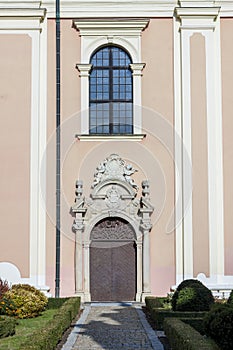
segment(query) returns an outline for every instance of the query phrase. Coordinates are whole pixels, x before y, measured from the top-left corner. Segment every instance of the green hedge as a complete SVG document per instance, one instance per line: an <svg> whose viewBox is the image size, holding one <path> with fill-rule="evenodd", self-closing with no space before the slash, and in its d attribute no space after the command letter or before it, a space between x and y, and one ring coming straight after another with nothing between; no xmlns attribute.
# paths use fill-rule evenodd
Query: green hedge
<svg viewBox="0 0 233 350"><path fill-rule="evenodd" d="M173 311L209 311L210 307L214 304L214 298L211 291L203 284L199 281L194 279L187 279L180 283L172 297L172 303L171 301Z"/></svg>
<svg viewBox="0 0 233 350"><path fill-rule="evenodd" d="M149 311L153 309L154 308L165 308L167 309L172 306L170 306L170 301L168 297L156 297L150 296L145 298L146 307L147 307Z"/></svg>
<svg viewBox="0 0 233 350"><path fill-rule="evenodd" d="M48 302L47 309L55 309L60 308L68 299L69 301L69 297L64 297L62 298L48 298Z"/></svg>
<svg viewBox="0 0 233 350"><path fill-rule="evenodd" d="M187 324L188 324L201 334L203 335L205 334L203 322L203 318L185 318L181 317L183 318L178 318L182 321Z"/></svg>
<svg viewBox="0 0 233 350"><path fill-rule="evenodd" d="M189 325L176 318L167 318L164 322L164 328L166 335L173 350L219 350L218 346L214 342L207 338L203 336Z"/></svg>
<svg viewBox="0 0 233 350"><path fill-rule="evenodd" d="M176 311L160 309L155 308L151 310L150 309L150 313L151 317L155 323L155 326L157 330L159 330L163 329L163 323L166 318L183 318L187 319L188 318L202 318L205 316L206 312L199 312L195 311L195 312L180 311Z"/></svg>
<svg viewBox="0 0 233 350"><path fill-rule="evenodd" d="M75 318L79 311L80 307L80 298L70 298L66 301L65 301L52 320L47 324L45 328L40 331L40 333L36 332L30 336L30 338L25 341L21 346L19 350L51 350L55 349L57 343L61 340L62 336L65 331L70 325L72 320Z"/></svg>
<svg viewBox="0 0 233 350"><path fill-rule="evenodd" d="M0 338L4 338L15 334L16 319L6 316L1 316L0 319Z"/></svg>

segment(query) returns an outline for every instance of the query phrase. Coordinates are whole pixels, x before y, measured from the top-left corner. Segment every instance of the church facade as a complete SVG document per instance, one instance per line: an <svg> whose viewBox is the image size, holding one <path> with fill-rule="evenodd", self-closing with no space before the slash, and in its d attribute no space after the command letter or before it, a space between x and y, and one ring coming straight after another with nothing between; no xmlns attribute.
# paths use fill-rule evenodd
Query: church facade
<svg viewBox="0 0 233 350"><path fill-rule="evenodd" d="M233 34L233 2L229 0L209 1L169 0L161 2L156 0L138 1L120 0L116 1L62 0L61 5L60 84L61 88L60 165L61 178L60 241L60 292L62 296L80 295L83 301L111 301L128 300L143 301L146 295L166 295L183 280L189 278L198 278L217 295L227 296L233 287L233 245L232 224L233 192L232 188L233 158L232 128ZM2 0L0 4L0 77L1 125L0 152L1 164L0 277L12 283L28 283L53 296L55 292L56 266L56 147L56 14L54 1L19 0Z"/></svg>

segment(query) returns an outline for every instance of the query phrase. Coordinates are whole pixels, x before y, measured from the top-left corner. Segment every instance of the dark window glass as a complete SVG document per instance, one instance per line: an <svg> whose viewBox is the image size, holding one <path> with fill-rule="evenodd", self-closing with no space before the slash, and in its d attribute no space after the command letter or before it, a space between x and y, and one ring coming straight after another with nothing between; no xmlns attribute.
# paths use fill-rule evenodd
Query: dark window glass
<svg viewBox="0 0 233 350"><path fill-rule="evenodd" d="M107 46L97 51L91 58L91 63L93 66L90 76L90 88L89 92L90 108L89 122L91 134L133 134L133 107L132 109L133 97L132 74L130 69L131 59L127 53L119 47L111 46Z"/></svg>

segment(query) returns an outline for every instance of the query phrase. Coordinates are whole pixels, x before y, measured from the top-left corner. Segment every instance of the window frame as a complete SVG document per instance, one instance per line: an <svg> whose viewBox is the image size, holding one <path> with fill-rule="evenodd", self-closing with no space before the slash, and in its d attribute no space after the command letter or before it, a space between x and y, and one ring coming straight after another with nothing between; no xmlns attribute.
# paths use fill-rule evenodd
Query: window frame
<svg viewBox="0 0 233 350"><path fill-rule="evenodd" d="M81 80L81 107L81 124L78 138L81 140L87 140L89 136L89 140L106 139L115 138L133 140L141 140L144 136L142 133L142 120L141 97L141 85L142 71L145 66L145 63L137 63L141 61L141 33L147 26L149 22L149 19L142 18L126 19L112 19L104 18L100 20L96 19L78 19L73 21L73 25L79 32L81 39L81 63L76 64ZM131 57L133 62L130 66L133 78L133 118L134 118L133 132L132 137L111 135L101 136L89 135L89 76L92 67L90 63L89 64L91 56L98 48L110 44L122 47Z"/></svg>
<svg viewBox="0 0 233 350"><path fill-rule="evenodd" d="M132 70L129 68L132 63L132 59L128 53L124 48L114 45L105 45L105 46L98 48L91 57L90 62L92 69L89 76L89 134L95 135L96 134L110 135L133 134L133 81ZM105 119L108 119L108 125L98 123L98 110L103 110L103 114L105 114L105 118L101 116L103 123ZM114 76L117 71L122 72L123 76L119 75L117 84L114 84ZM103 88L101 89L102 97L98 97L98 86L103 82ZM114 53L119 57L118 64L115 64ZM120 56L124 56L124 60L126 64L121 64ZM127 72L130 72L130 82L127 83ZM92 124L92 115L96 114L95 120L95 124ZM101 63L98 64L98 55L103 57ZM114 92L114 85L118 87L119 93ZM108 92L104 92L104 85L109 87ZM127 97L127 86L130 87L129 92L130 96ZM124 93L125 98L121 98L120 93ZM121 84L121 79L125 80L125 84ZM121 112L122 103L124 106L124 111ZM121 115L125 110L125 116ZM92 98L92 93L96 97ZM103 131L98 133L98 129ZM103 72L102 74L98 74L98 72ZM105 71L106 77L103 76ZM118 96L113 97L116 93ZM114 108L115 110L115 118L114 115ZM95 76L92 75L96 72ZM118 123L116 122L119 117ZM100 81L98 84L98 78ZM116 110L120 111L117 113Z"/></svg>

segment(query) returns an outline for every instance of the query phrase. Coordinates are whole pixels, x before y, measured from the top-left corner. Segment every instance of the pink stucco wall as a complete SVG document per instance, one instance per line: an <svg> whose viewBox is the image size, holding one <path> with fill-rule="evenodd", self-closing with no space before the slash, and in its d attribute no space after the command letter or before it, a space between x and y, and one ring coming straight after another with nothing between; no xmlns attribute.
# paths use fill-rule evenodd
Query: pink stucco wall
<svg viewBox="0 0 233 350"><path fill-rule="evenodd" d="M9 262L16 265L20 272L22 277L29 277L29 261L30 257L29 252L30 185L30 126L31 104L31 39L28 35L0 34L0 82L1 117L0 120L0 156L1 170L0 193L1 200L0 205L1 218L0 222L1 242L1 248L0 261Z"/></svg>

